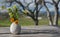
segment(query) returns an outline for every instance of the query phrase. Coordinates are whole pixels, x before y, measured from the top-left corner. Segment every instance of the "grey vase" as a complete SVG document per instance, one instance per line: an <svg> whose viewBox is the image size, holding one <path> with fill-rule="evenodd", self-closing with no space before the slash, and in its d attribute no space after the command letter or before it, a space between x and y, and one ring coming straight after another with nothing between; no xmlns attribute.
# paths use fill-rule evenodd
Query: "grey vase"
<svg viewBox="0 0 60 37"><path fill-rule="evenodd" d="M21 26L19 24L15 24L15 22L13 22L10 27L10 32L13 34L20 34L21 30Z"/></svg>

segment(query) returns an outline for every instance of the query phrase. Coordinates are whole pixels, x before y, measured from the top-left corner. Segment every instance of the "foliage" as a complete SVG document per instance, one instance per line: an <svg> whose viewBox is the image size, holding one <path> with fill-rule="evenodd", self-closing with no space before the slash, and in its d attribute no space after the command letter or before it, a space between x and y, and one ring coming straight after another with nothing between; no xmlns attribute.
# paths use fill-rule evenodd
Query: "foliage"
<svg viewBox="0 0 60 37"><path fill-rule="evenodd" d="M2 10L6 8L5 6L1 6Z"/></svg>
<svg viewBox="0 0 60 37"><path fill-rule="evenodd" d="M16 5L12 6L14 7L8 8L8 12L11 19L11 22L13 22L17 20L18 20L18 9ZM12 18L13 18L13 19L12 20Z"/></svg>

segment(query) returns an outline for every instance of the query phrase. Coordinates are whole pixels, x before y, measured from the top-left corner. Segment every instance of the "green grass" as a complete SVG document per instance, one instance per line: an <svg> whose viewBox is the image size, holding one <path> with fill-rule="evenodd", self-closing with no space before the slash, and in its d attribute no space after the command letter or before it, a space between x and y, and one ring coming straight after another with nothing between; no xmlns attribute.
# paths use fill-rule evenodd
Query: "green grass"
<svg viewBox="0 0 60 37"><path fill-rule="evenodd" d="M30 19L23 17L21 19L20 17L19 24L22 26L34 26L34 22L30 17ZM5 20L0 20L0 27L9 27L11 24L11 22L7 19ZM39 25L48 25L49 23L47 18L42 18L44 19L39 20ZM60 24L60 18L58 23Z"/></svg>
<svg viewBox="0 0 60 37"><path fill-rule="evenodd" d="M11 22L8 20L0 20L0 27L6 27L10 26Z"/></svg>

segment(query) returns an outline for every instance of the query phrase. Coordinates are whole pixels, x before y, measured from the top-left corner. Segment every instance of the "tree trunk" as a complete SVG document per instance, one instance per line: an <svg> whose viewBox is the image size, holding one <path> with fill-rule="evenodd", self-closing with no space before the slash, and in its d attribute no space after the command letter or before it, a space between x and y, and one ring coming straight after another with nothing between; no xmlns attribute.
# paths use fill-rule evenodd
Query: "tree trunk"
<svg viewBox="0 0 60 37"><path fill-rule="evenodd" d="M38 26L38 19L35 19L37 20L33 20L35 21L35 25Z"/></svg>
<svg viewBox="0 0 60 37"><path fill-rule="evenodd" d="M44 5L46 9L47 13L47 16L49 21L49 25L53 25L53 23L51 15L49 10L47 6L45 5Z"/></svg>
<svg viewBox="0 0 60 37"><path fill-rule="evenodd" d="M36 11L36 17L35 24L38 25L38 13L40 12Z"/></svg>
<svg viewBox="0 0 60 37"><path fill-rule="evenodd" d="M35 0L36 9L36 13L35 20L36 27L38 24L38 12L39 14L38 7L38 2L36 2L38 0Z"/></svg>
<svg viewBox="0 0 60 37"><path fill-rule="evenodd" d="M38 26L38 18L35 18L34 16L30 18L34 19L33 20L36 26Z"/></svg>
<svg viewBox="0 0 60 37"><path fill-rule="evenodd" d="M55 4L55 14L53 24L54 26L58 26L58 18L59 14L58 9L58 4Z"/></svg>

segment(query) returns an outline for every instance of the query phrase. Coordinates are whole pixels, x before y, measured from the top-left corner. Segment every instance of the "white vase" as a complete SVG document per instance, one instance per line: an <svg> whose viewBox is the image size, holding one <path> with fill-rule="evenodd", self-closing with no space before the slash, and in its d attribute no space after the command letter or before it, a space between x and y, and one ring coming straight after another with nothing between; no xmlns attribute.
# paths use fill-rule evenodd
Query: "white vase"
<svg viewBox="0 0 60 37"><path fill-rule="evenodd" d="M19 34L21 31L21 26L20 25L15 23L16 22L13 22L10 27L10 32L13 34Z"/></svg>

